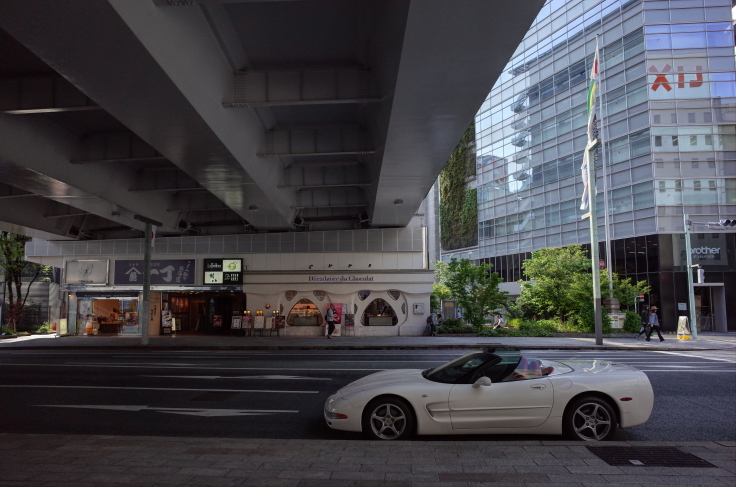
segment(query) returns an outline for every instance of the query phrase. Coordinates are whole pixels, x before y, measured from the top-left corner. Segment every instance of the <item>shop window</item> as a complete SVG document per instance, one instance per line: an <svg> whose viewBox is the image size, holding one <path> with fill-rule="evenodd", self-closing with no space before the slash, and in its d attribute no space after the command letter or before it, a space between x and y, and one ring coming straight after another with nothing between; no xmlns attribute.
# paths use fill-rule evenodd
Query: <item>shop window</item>
<svg viewBox="0 0 736 487"><path fill-rule="evenodd" d="M370 296L371 292L367 290L360 290L362 291L358 291L358 296L361 301L363 301L368 297Z"/></svg>
<svg viewBox="0 0 736 487"><path fill-rule="evenodd" d="M406 303L402 303L401 307L402 313L402 314L406 314Z"/></svg>
<svg viewBox="0 0 736 487"><path fill-rule="evenodd" d="M394 300L398 300L401 294L400 291L396 290L390 290L386 293Z"/></svg>
<svg viewBox="0 0 736 487"><path fill-rule="evenodd" d="M353 314L357 314L358 309L358 305L356 304L354 304L354 309Z"/></svg>
<svg viewBox="0 0 736 487"><path fill-rule="evenodd" d="M291 326L319 326L323 324L322 314L317 306L313 302L308 299L302 299L295 304L287 317L286 323Z"/></svg>
<svg viewBox="0 0 736 487"><path fill-rule="evenodd" d="M290 301L296 296L297 292L298 291L289 291L285 292L285 297L287 301Z"/></svg>
<svg viewBox="0 0 736 487"><path fill-rule="evenodd" d="M322 301L325 299L326 293L325 291L314 291L313 293L316 298L320 301Z"/></svg>
<svg viewBox="0 0 736 487"><path fill-rule="evenodd" d="M386 300L379 298L377 298L370 303L366 308L363 315L363 324L366 326L394 326L398 323L398 319L394 310Z"/></svg>

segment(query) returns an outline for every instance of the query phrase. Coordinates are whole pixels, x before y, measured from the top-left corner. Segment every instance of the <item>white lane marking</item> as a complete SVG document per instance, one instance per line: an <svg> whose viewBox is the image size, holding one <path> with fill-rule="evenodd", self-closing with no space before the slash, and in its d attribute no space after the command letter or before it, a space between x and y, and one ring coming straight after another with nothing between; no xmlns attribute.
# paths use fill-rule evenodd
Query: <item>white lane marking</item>
<svg viewBox="0 0 736 487"><path fill-rule="evenodd" d="M114 390L127 390L150 391L180 391L203 392L223 392L246 393L261 393L294 394L316 394L320 391L292 391L270 390L248 390L226 389L206 389L184 388L162 388L140 387L124 387L102 386L85 386L77 385L73 386L51 385L12 385L0 384L0 388L46 388L69 389L91 389Z"/></svg>
<svg viewBox="0 0 736 487"><path fill-rule="evenodd" d="M267 380L315 380L328 381L333 380L330 378L318 378L299 376L277 375L247 376L190 376L168 375L144 375L141 377L166 378L197 379L244 379Z"/></svg>
<svg viewBox="0 0 736 487"><path fill-rule="evenodd" d="M197 365L200 366L204 364L180 363L159 362L141 363L99 363L87 362L83 363L79 362L68 362L67 365L92 365L96 366L103 365L126 365L149 366L158 366L163 365L172 366L189 367ZM218 364L210 364L213 365L220 365Z"/></svg>
<svg viewBox="0 0 736 487"><path fill-rule="evenodd" d="M140 411L149 411L173 414L189 415L205 417L249 416L254 415L266 415L286 413L296 414L300 412L297 410L250 410L228 409L212 409L190 408L173 408L142 406L127 406L67 405L34 405L38 407L73 408L111 410L139 412Z"/></svg>
<svg viewBox="0 0 736 487"><path fill-rule="evenodd" d="M198 365L190 367L199 370L246 370L269 371L284 371L288 370L309 371L326 371L331 372L354 371L377 371L388 370L384 368L361 369L355 368L350 369L342 368L336 371L334 368L319 368L289 367L270 368L258 367L210 367ZM124 365L106 365L102 364L96 365L89 365L53 364L3 363L2 366L15 366L54 367L85 367L108 368L143 368L150 369L150 366ZM168 368L182 370L187 367L170 367L165 364L157 364L156 367L160 369L164 369Z"/></svg>
<svg viewBox="0 0 736 487"><path fill-rule="evenodd" d="M736 352L734 352L734 359L729 359L714 357L709 357L697 355L686 355L682 353L673 352L669 351L657 351L657 353L686 357L688 356L694 358L707 360L712 361L716 361L730 363L736 363Z"/></svg>
<svg viewBox="0 0 736 487"><path fill-rule="evenodd" d="M430 359L424 360L396 360L387 359L383 360L374 360L370 361L352 360L333 360L329 362L334 363L368 363L385 362L398 363L402 362L413 363L444 363L444 360L434 360Z"/></svg>

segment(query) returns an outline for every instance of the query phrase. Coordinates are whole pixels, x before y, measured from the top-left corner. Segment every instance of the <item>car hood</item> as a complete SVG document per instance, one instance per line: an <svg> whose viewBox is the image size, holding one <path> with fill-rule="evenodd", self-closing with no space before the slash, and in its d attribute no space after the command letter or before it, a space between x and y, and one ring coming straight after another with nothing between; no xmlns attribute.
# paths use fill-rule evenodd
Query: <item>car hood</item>
<svg viewBox="0 0 736 487"><path fill-rule="evenodd" d="M396 370L389 370L378 372L357 380L340 389L338 393L344 397L353 393L377 387L385 388L389 386L393 386L405 384L416 384L421 381L425 380L422 375L423 369L400 369Z"/></svg>
<svg viewBox="0 0 736 487"><path fill-rule="evenodd" d="M577 373L588 373L592 374L609 373L637 370L636 368L626 365L608 361L596 360L557 360L556 362L564 365L572 369Z"/></svg>

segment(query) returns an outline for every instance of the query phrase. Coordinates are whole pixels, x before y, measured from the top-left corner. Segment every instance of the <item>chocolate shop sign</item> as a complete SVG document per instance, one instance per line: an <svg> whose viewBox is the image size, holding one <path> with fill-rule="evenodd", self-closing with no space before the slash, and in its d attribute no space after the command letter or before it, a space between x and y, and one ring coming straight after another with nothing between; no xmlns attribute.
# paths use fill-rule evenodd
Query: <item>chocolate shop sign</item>
<svg viewBox="0 0 736 487"><path fill-rule="evenodd" d="M349 276L336 276L332 277L324 276L309 276L309 282L373 282L375 277L369 276L359 276L351 275Z"/></svg>

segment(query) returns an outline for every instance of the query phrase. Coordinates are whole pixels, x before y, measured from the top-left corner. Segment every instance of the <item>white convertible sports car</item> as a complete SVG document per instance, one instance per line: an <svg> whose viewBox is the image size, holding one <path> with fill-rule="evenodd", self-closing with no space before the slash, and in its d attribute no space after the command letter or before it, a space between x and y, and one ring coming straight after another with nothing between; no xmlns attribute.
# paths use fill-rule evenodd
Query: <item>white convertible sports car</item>
<svg viewBox="0 0 736 487"><path fill-rule="evenodd" d="M381 371L353 382L327 399L324 411L325 421L333 429L363 433L371 439L390 440L403 439L414 433L423 435L458 434L563 434L571 439L591 441L610 440L618 427L625 428L639 425L647 421L652 411L654 395L646 374L628 366L600 360L548 361L521 355L518 351L499 351L484 349L469 353L444 365L426 370L410 369Z"/></svg>

